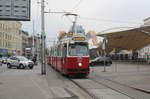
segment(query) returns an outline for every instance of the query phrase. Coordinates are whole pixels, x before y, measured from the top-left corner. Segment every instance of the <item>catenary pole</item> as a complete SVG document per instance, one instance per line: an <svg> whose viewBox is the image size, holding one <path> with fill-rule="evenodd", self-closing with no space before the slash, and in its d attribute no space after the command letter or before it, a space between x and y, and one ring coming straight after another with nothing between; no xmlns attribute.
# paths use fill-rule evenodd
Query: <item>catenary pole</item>
<svg viewBox="0 0 150 99"><path fill-rule="evenodd" d="M34 42L35 38L34 36L35 36L34 32L35 34L34 25L34 19L33 21L33 30L32 43L32 59L35 55L35 40Z"/></svg>
<svg viewBox="0 0 150 99"><path fill-rule="evenodd" d="M45 37L46 39L45 32L45 18L44 14L45 4L44 6L45 1L43 0L41 0L41 37L42 41L41 39L42 43L41 41L42 50L42 54L41 57L42 55L41 59L42 57L41 63L42 61L41 66L41 73L42 75L46 75L46 65L45 52Z"/></svg>
<svg viewBox="0 0 150 99"><path fill-rule="evenodd" d="M45 57L46 59L45 54L45 49L46 45L45 41L46 37L45 32L45 15L43 14L48 13L53 13L58 14L65 13L69 13L70 15L70 12L45 12L45 4L44 6L45 1L43 0L41 0L41 48L42 46L41 51L42 49L41 54L42 52L41 59L41 63L42 61L41 66L41 73L42 75L46 75L46 61ZM76 16L78 15L72 14Z"/></svg>

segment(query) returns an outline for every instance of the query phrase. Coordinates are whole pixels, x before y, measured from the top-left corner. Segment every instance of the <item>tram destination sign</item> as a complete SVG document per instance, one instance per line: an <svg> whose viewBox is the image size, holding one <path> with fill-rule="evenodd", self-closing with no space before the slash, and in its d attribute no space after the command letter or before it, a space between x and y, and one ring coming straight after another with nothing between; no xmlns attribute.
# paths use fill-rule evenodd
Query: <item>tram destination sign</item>
<svg viewBox="0 0 150 99"><path fill-rule="evenodd" d="M30 6L31 0L0 0L0 20L7 20L22 21L30 21Z"/></svg>

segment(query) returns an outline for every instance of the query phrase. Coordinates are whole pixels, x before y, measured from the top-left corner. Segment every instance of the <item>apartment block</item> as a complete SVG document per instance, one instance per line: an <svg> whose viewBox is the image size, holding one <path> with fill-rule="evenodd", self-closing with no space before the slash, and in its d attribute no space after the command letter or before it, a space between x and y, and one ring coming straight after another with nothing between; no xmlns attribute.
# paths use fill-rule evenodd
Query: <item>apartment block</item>
<svg viewBox="0 0 150 99"><path fill-rule="evenodd" d="M22 49L21 34L20 29L21 31L21 26L22 26L21 22L15 21L0 21L0 55L16 54L21 54Z"/></svg>

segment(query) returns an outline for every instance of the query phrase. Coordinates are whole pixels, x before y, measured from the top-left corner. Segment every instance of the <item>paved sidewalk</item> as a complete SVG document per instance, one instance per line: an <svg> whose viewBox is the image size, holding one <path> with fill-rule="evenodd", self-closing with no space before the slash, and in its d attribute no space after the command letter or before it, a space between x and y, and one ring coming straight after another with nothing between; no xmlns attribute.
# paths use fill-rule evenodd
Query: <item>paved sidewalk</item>
<svg viewBox="0 0 150 99"><path fill-rule="evenodd" d="M40 75L39 66L34 66L36 67L32 70L27 70L29 69L24 70L18 69L11 69L5 72L0 74L0 99L46 99L51 98L52 95L51 94L48 89L48 85L46 81L45 77Z"/></svg>
<svg viewBox="0 0 150 99"><path fill-rule="evenodd" d="M77 99L77 97L72 98L73 96L64 88L59 86L55 86L52 84L47 82L46 76L43 76L39 73L41 72L40 69L42 67L38 66L34 66L36 67L32 70L26 69L9 69L9 70L4 72L0 74L0 99L63 99L61 98L65 99L67 96L67 99L69 98L73 99ZM50 80L52 81L56 81L57 77L54 77ZM55 82L59 84L60 81Z"/></svg>

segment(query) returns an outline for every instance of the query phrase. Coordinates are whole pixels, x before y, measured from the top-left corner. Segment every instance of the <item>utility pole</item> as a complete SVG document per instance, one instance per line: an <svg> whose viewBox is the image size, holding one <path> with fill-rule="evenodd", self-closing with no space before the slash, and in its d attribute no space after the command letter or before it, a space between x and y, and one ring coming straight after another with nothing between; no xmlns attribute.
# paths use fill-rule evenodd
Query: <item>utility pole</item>
<svg viewBox="0 0 150 99"><path fill-rule="evenodd" d="M34 19L33 22L33 31L32 44L32 59L34 57L35 53L35 40L34 42L35 39L34 34L35 36L34 31L35 33L34 26Z"/></svg>
<svg viewBox="0 0 150 99"><path fill-rule="evenodd" d="M45 5L44 6L45 1L43 0L41 0L41 42L42 46L41 44L42 48L42 56L41 54L42 58L41 56L42 60L41 59L42 63L40 64L42 64L41 69L41 73L42 75L46 75L46 65L45 52L45 37L46 39L45 30L45 17L44 13Z"/></svg>

